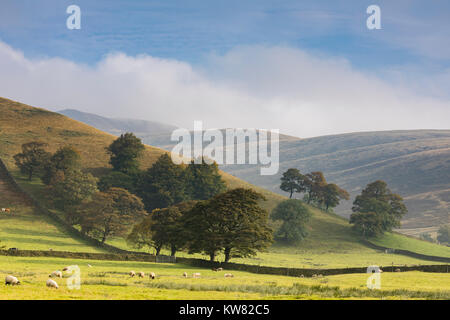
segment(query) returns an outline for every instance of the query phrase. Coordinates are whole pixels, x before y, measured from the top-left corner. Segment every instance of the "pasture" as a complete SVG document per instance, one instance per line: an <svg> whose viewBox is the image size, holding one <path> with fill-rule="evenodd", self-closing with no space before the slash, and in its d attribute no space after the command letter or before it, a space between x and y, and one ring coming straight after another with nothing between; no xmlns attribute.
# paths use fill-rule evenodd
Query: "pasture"
<svg viewBox="0 0 450 320"><path fill-rule="evenodd" d="M0 274L2 281L7 274L13 274L19 278L21 285L15 286L0 285L0 299L159 299L319 299L450 299L450 274L428 273L418 272L382 273L382 290L369 290L366 286L367 274L356 274L309 278L264 275L235 271L214 272L208 269L201 269L179 264L161 264L137 262L124 262L51 258L2 257L0 259ZM66 286L66 278L55 278L61 288L57 289L46 288L45 283L50 272L63 269L67 265L78 265L81 270L81 288L69 290ZM145 278L130 277L128 273L132 270L136 272L143 271L147 274ZM191 278L194 272L201 272L201 278L197 279ZM157 277L154 281L147 276L151 272L155 272ZM224 278L225 272L232 272L234 278ZM183 272L188 272L189 278L183 278Z"/></svg>

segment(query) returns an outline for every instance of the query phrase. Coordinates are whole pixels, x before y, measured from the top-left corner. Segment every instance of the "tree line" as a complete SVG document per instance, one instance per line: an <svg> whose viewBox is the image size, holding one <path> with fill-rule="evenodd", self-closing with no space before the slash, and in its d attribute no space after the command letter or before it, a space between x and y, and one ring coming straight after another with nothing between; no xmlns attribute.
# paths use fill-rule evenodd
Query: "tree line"
<svg viewBox="0 0 450 320"><path fill-rule="evenodd" d="M128 243L138 247L154 248L159 255L163 248L168 248L174 256L180 249L191 253L204 253L214 260L220 252L224 255L227 262L233 257L244 257L256 254L257 250L263 250L271 244L273 231L268 225L268 212L259 206L264 197L253 190L240 188L226 191L226 185L221 176L216 163L208 164L203 160L199 163L192 162L186 165L175 165L168 154L162 154L151 167L145 170L140 170L139 161L145 147L139 139L130 133L125 133L112 142L106 149L110 157L111 171L98 179L91 174L82 171L80 152L71 146L63 146L53 154L46 151L47 144L35 141L22 145L22 152L14 157L21 172L31 180L36 176L42 180L55 208L63 211L68 222L85 233L104 242L113 236L126 236Z"/></svg>
<svg viewBox="0 0 450 320"><path fill-rule="evenodd" d="M392 192L387 186L386 182L378 180L374 182L369 183L355 199L353 203L352 212L349 223L353 225L353 229L365 238L375 237L399 227L403 215L407 213L407 209L403 202L402 197ZM339 205L341 200L349 200L349 193L345 190L334 183L328 184L323 173L319 171L312 172L307 174L301 174L299 170L294 168L290 168L282 174L280 188L282 190L289 193L290 199L296 193L304 194L303 201L316 206L327 211ZM300 232L305 233L304 227ZM299 234L297 238L302 237Z"/></svg>

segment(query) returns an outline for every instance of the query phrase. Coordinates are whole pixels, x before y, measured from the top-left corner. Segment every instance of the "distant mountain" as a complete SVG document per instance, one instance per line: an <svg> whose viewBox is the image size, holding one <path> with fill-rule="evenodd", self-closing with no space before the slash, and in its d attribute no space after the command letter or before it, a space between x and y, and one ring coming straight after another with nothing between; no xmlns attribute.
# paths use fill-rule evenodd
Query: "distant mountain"
<svg viewBox="0 0 450 320"><path fill-rule="evenodd" d="M110 118L101 116L72 109L66 109L58 112L59 113L94 127L102 131L104 131L114 135L119 135L128 132L133 132L138 136L146 139L145 143L151 145L163 145L166 143L170 143L170 133L178 127L154 121L132 119L118 118Z"/></svg>
<svg viewBox="0 0 450 320"><path fill-rule="evenodd" d="M403 232L414 235L424 232L435 232L439 225L450 222L450 130L413 130L403 131L366 132L334 135L303 139L280 134L280 169L277 175L261 177L259 165L222 165L221 169L239 178L277 193L284 194L279 188L279 180L283 171L292 167L298 168L304 173L318 170L323 171L328 181L336 183L348 190L353 198L369 183L379 179L385 180L391 189L404 197L409 211L402 223ZM72 118L113 134L130 131L142 138L145 143L171 151L175 143L170 140L170 133L175 127L154 122L134 120L110 119L65 109L62 113ZM348 217L351 212L351 200L338 207L336 211L341 215Z"/></svg>

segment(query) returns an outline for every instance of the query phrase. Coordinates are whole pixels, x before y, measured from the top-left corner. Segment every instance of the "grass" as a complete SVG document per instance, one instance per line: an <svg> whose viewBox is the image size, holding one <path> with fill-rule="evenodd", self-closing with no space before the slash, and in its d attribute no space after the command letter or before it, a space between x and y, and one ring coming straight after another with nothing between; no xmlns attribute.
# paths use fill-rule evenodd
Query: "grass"
<svg viewBox="0 0 450 320"><path fill-rule="evenodd" d="M125 262L47 258L0 257L0 277L12 274L18 277L23 285L12 287L0 285L0 299L197 299L324 299L382 299L450 299L450 274L413 272L397 273L382 273L382 290L373 291L366 288L367 274L357 274L310 278L298 278L282 276L262 275L233 271L234 278L223 278L224 272L218 272L176 264L161 264L137 262ZM69 290L65 285L67 279L56 279L61 288L57 290L46 288L45 283L50 272L61 269L68 265L78 265L81 270L81 290ZM148 278L130 278L127 273L133 271L156 272L157 279L152 281ZM190 276L195 272L200 272L202 277L196 280ZM182 276L183 271L189 274L188 279Z"/></svg>
<svg viewBox="0 0 450 320"><path fill-rule="evenodd" d="M450 258L450 247L445 246L441 245L437 245L426 241L393 233L387 233L381 237L371 240L372 243L389 248L400 249L411 251L427 255L435 256L448 257Z"/></svg>

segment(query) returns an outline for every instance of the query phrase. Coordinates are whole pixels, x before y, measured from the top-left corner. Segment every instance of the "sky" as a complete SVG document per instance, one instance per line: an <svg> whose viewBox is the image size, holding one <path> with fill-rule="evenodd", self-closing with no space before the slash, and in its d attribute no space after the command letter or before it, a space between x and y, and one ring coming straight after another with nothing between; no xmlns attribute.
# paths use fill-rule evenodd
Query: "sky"
<svg viewBox="0 0 450 320"><path fill-rule="evenodd" d="M222 0L160 1L118 0L114 1L62 0L1 0L0 5L0 96L56 111L71 108L107 116L146 119L192 129L195 120L203 120L205 128L239 127L248 128L279 129L283 133L304 137L360 131L420 129L450 129L450 2L437 0L430 3L422 1L331 0L312 1ZM68 30L66 8L74 3L81 8L81 30ZM377 4L381 11L381 30L369 30L366 25L368 5Z"/></svg>

